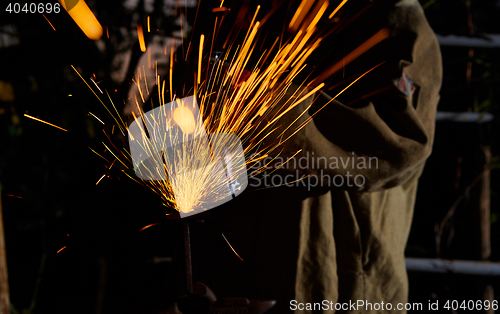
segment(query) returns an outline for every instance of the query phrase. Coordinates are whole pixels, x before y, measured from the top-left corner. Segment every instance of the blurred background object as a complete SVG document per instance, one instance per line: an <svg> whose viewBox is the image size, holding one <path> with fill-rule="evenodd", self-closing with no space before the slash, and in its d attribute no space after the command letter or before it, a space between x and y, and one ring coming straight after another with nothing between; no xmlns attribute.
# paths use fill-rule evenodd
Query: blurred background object
<svg viewBox="0 0 500 314"><path fill-rule="evenodd" d="M428 263L448 265L448 260L454 260L458 263L473 261L500 261L500 229L499 160L498 116L499 112L500 57L498 53L500 33L499 24L495 22L500 16L500 3L493 1L481 2L473 1L421 0L427 17L439 40L443 57L444 77L438 116L434 149L421 178L412 229L406 251L407 257L432 258L428 260L409 259L410 301L425 302L438 299L442 304L448 300L492 300L500 294L499 277L487 272L488 264L478 264L475 276L469 273L473 270L455 272L449 270L441 274L422 272L420 268ZM482 309L486 314L494 311Z"/></svg>

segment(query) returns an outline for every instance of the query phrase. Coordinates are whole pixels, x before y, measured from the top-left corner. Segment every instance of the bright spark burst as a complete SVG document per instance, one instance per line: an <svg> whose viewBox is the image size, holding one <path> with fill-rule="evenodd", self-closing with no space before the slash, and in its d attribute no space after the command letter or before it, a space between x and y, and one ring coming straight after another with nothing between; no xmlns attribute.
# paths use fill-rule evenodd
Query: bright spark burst
<svg viewBox="0 0 500 314"><path fill-rule="evenodd" d="M192 106L176 97L181 91L173 89L174 45L170 47L169 85L156 74L155 78L162 117L156 118L144 112L139 104L138 98L144 103L150 94L150 90L142 91L140 81L146 78L145 69L141 69L135 80L139 93L136 97L137 110L132 113L135 120L143 122L140 129L142 136L138 139L130 138L139 142L140 147L151 156L156 156L153 152L162 152L150 165L146 163L137 168L140 179L129 172L133 163L130 150L116 146L106 134L111 145L103 143L107 151L112 154L120 170L131 179L150 189L160 196L164 205L178 211L182 208L190 212L197 212L203 209L206 203L216 201L229 182L226 172L220 171L213 165L226 153L217 150L223 147L233 148L235 144L222 137L207 137L206 134L232 134L240 138L244 146L243 157L245 162L232 171L239 173L254 165L265 156L278 156L284 142L311 121L312 117L299 125L294 124L309 108L304 109L288 127L277 136L274 131L280 127L280 120L284 115L294 112L300 104L326 86L324 81L344 66L389 36L386 28L381 30L349 54L339 63L335 64L308 82L297 82L298 77L306 67L306 61L323 40L317 26L318 22L324 17L329 5L327 0L319 1L313 8L314 0L302 0L288 27L294 34L286 42L278 44L280 38L276 38L272 47L262 52L258 52L257 43L262 23L257 19L258 7L242 42L236 42L236 35L229 39L227 49L213 60L203 59L204 55L212 56L214 39L201 34L199 50L191 55L197 59L197 70L193 76L193 91L182 91L182 95L194 94L198 101L202 128L196 126L199 121L192 113ZM113 110L109 109L78 72L80 77L109 112L124 136L129 130L129 126L121 117L107 92ZM172 143L191 143L170 155L166 154L164 144L167 140ZM138 24L137 28L141 51L146 51L142 26ZM331 17L345 4L347 0L335 7ZM248 175L255 176L267 167L262 167ZM170 96L170 106L165 101L165 94ZM350 86L373 69L356 78ZM169 132L174 127L179 127L180 132ZM108 160L93 150L101 159ZM159 175L166 179L157 180ZM287 137L282 139L288 129ZM256 64L250 60L257 59ZM213 34L217 33L215 26Z"/></svg>

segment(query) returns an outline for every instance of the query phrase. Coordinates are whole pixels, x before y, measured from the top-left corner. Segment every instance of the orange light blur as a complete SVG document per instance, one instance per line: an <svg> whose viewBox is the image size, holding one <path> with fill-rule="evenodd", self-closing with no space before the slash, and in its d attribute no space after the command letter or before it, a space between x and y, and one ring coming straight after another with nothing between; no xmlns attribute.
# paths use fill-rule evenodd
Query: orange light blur
<svg viewBox="0 0 500 314"><path fill-rule="evenodd" d="M146 47L144 37L142 24L138 24L137 27L137 31L140 47L141 51L144 52L146 51Z"/></svg>
<svg viewBox="0 0 500 314"><path fill-rule="evenodd" d="M56 252L59 253L67 247L65 246L63 247Z"/></svg>
<svg viewBox="0 0 500 314"><path fill-rule="evenodd" d="M100 39L103 34L103 29L101 25L97 19L84 0L80 0L68 11L64 0L59 0L62 5L76 23L89 39L96 40Z"/></svg>

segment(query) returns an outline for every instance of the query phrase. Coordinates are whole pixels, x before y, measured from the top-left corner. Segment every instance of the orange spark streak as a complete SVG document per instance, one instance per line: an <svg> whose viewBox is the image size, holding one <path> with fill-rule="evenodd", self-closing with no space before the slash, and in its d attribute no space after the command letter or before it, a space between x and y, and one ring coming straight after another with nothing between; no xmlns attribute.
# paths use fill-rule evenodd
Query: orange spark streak
<svg viewBox="0 0 500 314"><path fill-rule="evenodd" d="M55 28L52 24L44 14L42 14L43 16L47 21L53 29L55 32L56 30Z"/></svg>
<svg viewBox="0 0 500 314"><path fill-rule="evenodd" d="M142 25L141 24L137 24L137 31L140 47L141 51L144 52L146 51L146 47L144 38L143 29Z"/></svg>
<svg viewBox="0 0 500 314"><path fill-rule="evenodd" d="M85 34L89 39L96 40L100 39L102 37L103 31L101 24L99 22L84 0L77 1L75 5L68 10L67 4L65 0L59 0L60 2L68 13L79 27Z"/></svg>
<svg viewBox="0 0 500 314"><path fill-rule="evenodd" d="M297 10L291 20L289 26L289 30L294 31L296 31L304 19L308 12L314 3L314 0L302 0Z"/></svg>
<svg viewBox="0 0 500 314"><path fill-rule="evenodd" d="M116 161L116 158L113 162L113 164L112 162L108 170L110 170L113 166Z"/></svg>
<svg viewBox="0 0 500 314"><path fill-rule="evenodd" d="M321 111L329 104L359 80L366 75L380 66L385 63L385 61L375 66L364 73L346 87L339 92L336 96L332 98L318 110L305 121L303 122L301 126L298 127L296 131L285 140L286 141L287 140L295 134L304 126L308 123Z"/></svg>
<svg viewBox="0 0 500 314"><path fill-rule="evenodd" d="M323 15L327 8L330 2L326 1L325 0L314 18L308 27L307 26L306 32L307 32L313 29L316 25L320 19Z"/></svg>
<svg viewBox="0 0 500 314"><path fill-rule="evenodd" d="M103 94L102 90L101 90L93 78L90 78L90 79L101 93L102 94Z"/></svg>
<svg viewBox="0 0 500 314"><path fill-rule="evenodd" d="M67 132L67 130L63 128L53 124L45 121L38 118L36 118L27 114L24 114L24 116L37 121L44 123Z"/></svg>
<svg viewBox="0 0 500 314"><path fill-rule="evenodd" d="M97 186L106 175L105 173L96 183Z"/></svg>
<svg viewBox="0 0 500 314"><path fill-rule="evenodd" d="M198 69L197 84L199 85L201 81L201 72L202 60L203 48L204 40L204 36L203 33L200 37L199 58L198 56Z"/></svg>
<svg viewBox="0 0 500 314"><path fill-rule="evenodd" d="M331 76L335 73L373 47L388 37L389 33L390 32L388 28L383 28L366 41L351 52L342 60L338 62L331 67L316 78L315 82L319 82L324 80Z"/></svg>
<svg viewBox="0 0 500 314"><path fill-rule="evenodd" d="M330 15L329 18L330 19L339 11L348 0L343 0L334 10Z"/></svg>
<svg viewBox="0 0 500 314"><path fill-rule="evenodd" d="M22 197L20 196L10 194L6 194L6 196L14 197L17 198L22 199Z"/></svg>
<svg viewBox="0 0 500 314"><path fill-rule="evenodd" d="M89 114L99 121L101 123L104 125L106 124L100 119L92 113L89 111L88 114Z"/></svg>
<svg viewBox="0 0 500 314"><path fill-rule="evenodd" d="M150 16L148 16L147 18L148 30L148 34L150 31Z"/></svg>
<svg viewBox="0 0 500 314"><path fill-rule="evenodd" d="M67 247L65 246L63 247L56 252L59 253Z"/></svg>
<svg viewBox="0 0 500 314"><path fill-rule="evenodd" d="M139 232L140 232L153 226L160 224L161 223L154 223L147 225L140 229Z"/></svg>
<svg viewBox="0 0 500 314"><path fill-rule="evenodd" d="M121 125L118 120L116 117L115 117L104 103L85 80L82 76L76 69L72 64L71 66L72 68L87 86L96 97L98 100L104 107L112 117L113 117L121 131L124 136L124 133L122 129L123 121L120 115L118 116L122 123ZM115 110L116 111L117 111L116 108L112 102L111 102ZM108 97L111 99L109 95L108 93Z"/></svg>
<svg viewBox="0 0 500 314"><path fill-rule="evenodd" d="M89 149L104 160L109 163L111 163L111 162L102 156L94 150L92 148L88 147Z"/></svg>
<svg viewBox="0 0 500 314"><path fill-rule="evenodd" d="M170 97L170 101L173 101L173 81L172 83L173 70L174 44L172 43L170 51L170 55L169 74L169 85Z"/></svg>
<svg viewBox="0 0 500 314"><path fill-rule="evenodd" d="M322 83L316 87L301 98L297 101L296 101L285 110L274 118L270 123L271 124L272 124L278 120L287 113L294 108L303 101L312 95L320 89L326 84ZM286 131L288 128L286 128L282 133Z"/></svg>
<svg viewBox="0 0 500 314"><path fill-rule="evenodd" d="M161 96L162 96L160 92L161 92L161 86L160 75L157 75L157 81L156 85L158 86L157 88L159 92L158 95L159 101L159 105L163 104L162 103L161 100Z"/></svg>
<svg viewBox="0 0 500 314"><path fill-rule="evenodd" d="M237 256L241 261L243 261L242 257L236 252L227 239L224 235L223 233L222 235L229 246L232 250Z"/></svg>
<svg viewBox="0 0 500 314"><path fill-rule="evenodd" d="M292 108L296 106L294 105L300 103L315 93L324 86L324 83L321 83L321 84L307 94L298 101L293 104L290 107ZM312 105L312 104L301 113L293 122L289 124L289 126L282 131L280 135L277 136L280 137L289 129L289 128L307 112Z"/></svg>
<svg viewBox="0 0 500 314"><path fill-rule="evenodd" d="M161 94L162 98L162 103L164 106L165 102L164 98L165 94L165 80L163 80L162 86L162 90Z"/></svg>

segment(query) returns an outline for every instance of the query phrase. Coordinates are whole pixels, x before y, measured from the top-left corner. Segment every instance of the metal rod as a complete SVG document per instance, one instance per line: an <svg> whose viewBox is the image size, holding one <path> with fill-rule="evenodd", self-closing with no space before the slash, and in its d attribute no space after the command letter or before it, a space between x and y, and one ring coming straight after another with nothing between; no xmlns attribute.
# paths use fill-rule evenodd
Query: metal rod
<svg viewBox="0 0 500 314"><path fill-rule="evenodd" d="M184 222L184 235L185 257L186 279L186 284L187 292L191 294L192 292L193 294L193 286L192 267L191 252L190 231L189 220L185 219Z"/></svg>
<svg viewBox="0 0 500 314"><path fill-rule="evenodd" d="M435 273L449 273L471 275L494 276L500 276L500 263L480 261L447 260L418 258L406 258L406 269L409 271L428 272Z"/></svg>
<svg viewBox="0 0 500 314"><path fill-rule="evenodd" d="M0 191L0 313L5 314L10 314L10 300L8 280L6 253L5 242L3 221L3 217L1 199L1 188Z"/></svg>

